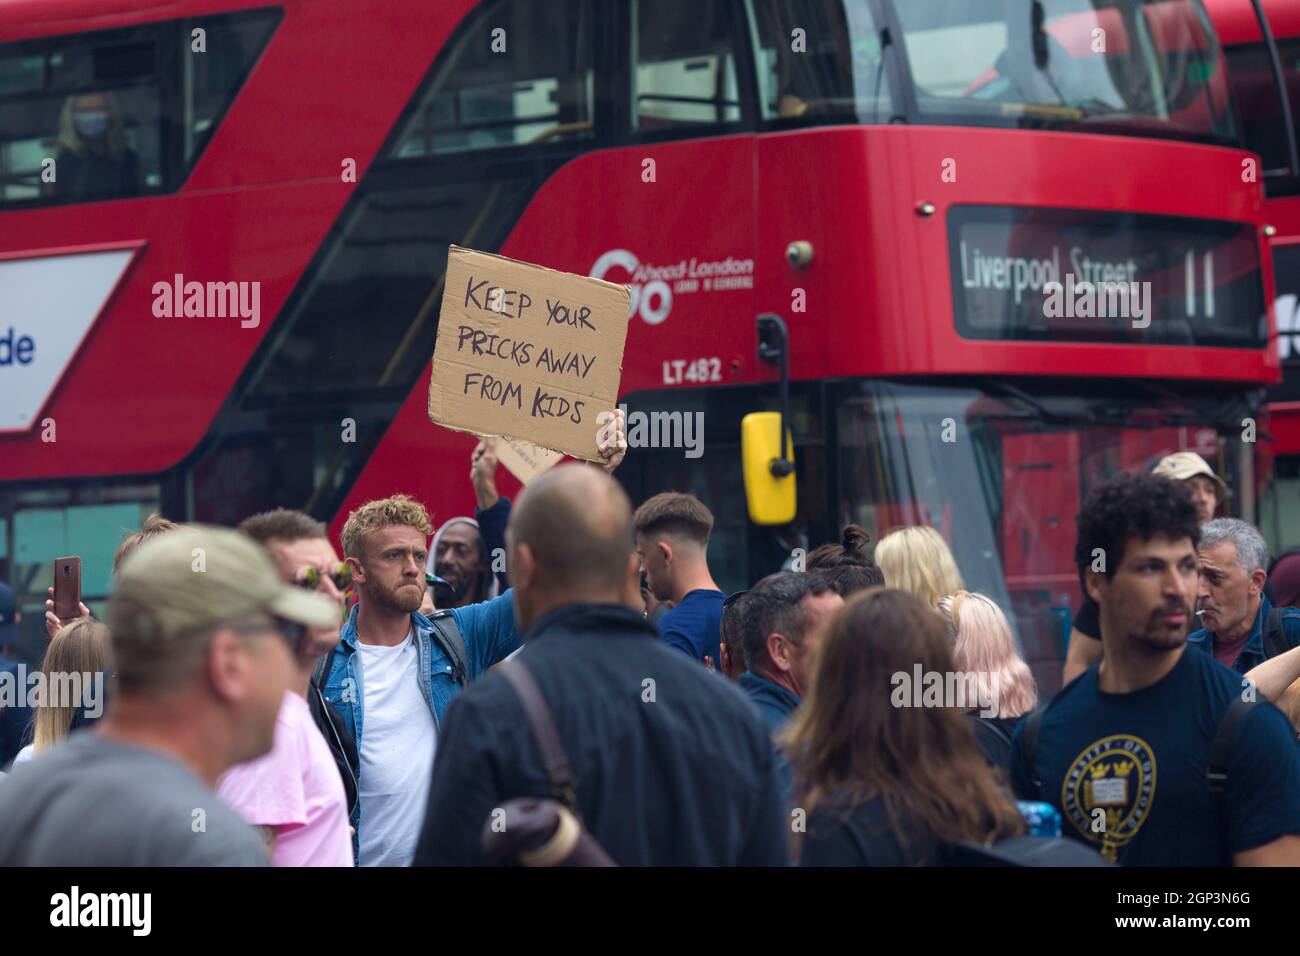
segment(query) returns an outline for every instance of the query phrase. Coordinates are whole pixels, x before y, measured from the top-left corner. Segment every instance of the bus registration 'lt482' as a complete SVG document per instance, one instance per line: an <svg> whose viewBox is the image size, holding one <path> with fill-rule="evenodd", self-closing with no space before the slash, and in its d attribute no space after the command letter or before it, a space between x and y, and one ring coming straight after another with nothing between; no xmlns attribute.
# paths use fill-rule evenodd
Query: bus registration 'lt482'
<svg viewBox="0 0 1300 956"><path fill-rule="evenodd" d="M664 360L663 365L663 381L665 385L680 384L684 382L695 383L721 382L721 358L701 358L694 360Z"/></svg>

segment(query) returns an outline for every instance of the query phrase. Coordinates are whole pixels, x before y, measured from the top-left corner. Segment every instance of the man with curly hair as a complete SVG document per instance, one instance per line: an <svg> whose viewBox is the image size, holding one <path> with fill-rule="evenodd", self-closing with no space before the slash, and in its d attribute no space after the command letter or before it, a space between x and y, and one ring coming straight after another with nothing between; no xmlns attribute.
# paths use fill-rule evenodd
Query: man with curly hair
<svg viewBox="0 0 1300 956"><path fill-rule="evenodd" d="M425 590L425 567L432 524L423 505L404 494L366 503L349 514L341 533L343 550L358 596L335 648L316 672L328 706L340 714L355 744L358 801L350 817L359 866L405 866L411 862L419 834L440 724L447 705L466 684L521 646L509 592L490 601L425 616L419 613ZM321 728L329 740L331 728Z"/></svg>
<svg viewBox="0 0 1300 956"><path fill-rule="evenodd" d="M1020 798L1052 802L1062 814L1064 834L1096 847L1105 857L1124 865L1163 866L1300 865L1300 751L1286 718L1237 674L1207 654L1188 652L1187 639L1197 594L1199 523L1196 506L1183 484L1162 476L1122 474L1092 490L1079 515L1075 558L1088 594L1098 604L1104 657L1020 725L1012 752L1012 783Z"/></svg>

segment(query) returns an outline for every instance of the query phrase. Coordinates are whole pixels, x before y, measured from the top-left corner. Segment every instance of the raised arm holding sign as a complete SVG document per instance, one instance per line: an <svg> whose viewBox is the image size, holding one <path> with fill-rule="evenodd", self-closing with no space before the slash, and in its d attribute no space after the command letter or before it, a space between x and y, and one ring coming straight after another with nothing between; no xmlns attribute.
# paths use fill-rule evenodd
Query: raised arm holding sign
<svg viewBox="0 0 1300 956"><path fill-rule="evenodd" d="M479 441L471 456L470 478L476 497L475 519L478 523L485 554L506 554L504 534L511 510L510 500L501 496L496 489L495 476L498 463L505 463L525 485L559 461L564 456L528 445L523 453L549 456L538 465L536 458L511 467L510 449L513 444L489 436ZM595 464L611 474L624 458L628 447L626 438L624 412L620 409L597 415L597 420L605 422L598 435L597 448L600 458ZM503 590L509 586L504 566L494 568Z"/></svg>

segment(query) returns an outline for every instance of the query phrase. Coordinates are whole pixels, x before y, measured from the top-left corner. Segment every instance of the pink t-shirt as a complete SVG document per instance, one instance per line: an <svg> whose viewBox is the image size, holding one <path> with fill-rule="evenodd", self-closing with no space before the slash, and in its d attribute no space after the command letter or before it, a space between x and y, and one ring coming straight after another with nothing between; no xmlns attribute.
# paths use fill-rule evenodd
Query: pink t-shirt
<svg viewBox="0 0 1300 956"><path fill-rule="evenodd" d="M218 781L217 793L250 824L276 828L277 838L271 861L277 867L316 866L353 866L353 860L345 793L333 756L312 719L307 702L296 693L287 692L277 719L272 750L258 759L230 768Z"/></svg>

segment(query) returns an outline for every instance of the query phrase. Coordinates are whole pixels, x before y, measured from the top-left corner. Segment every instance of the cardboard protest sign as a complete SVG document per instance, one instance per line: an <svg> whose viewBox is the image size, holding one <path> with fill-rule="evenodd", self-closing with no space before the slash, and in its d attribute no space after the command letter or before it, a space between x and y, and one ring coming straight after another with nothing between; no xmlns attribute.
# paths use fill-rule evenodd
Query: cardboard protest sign
<svg viewBox="0 0 1300 956"><path fill-rule="evenodd" d="M428 411L431 421L456 430L523 441L585 460L597 460L598 413L615 410L630 308L628 287L557 271L451 245L430 384Z"/></svg>
<svg viewBox="0 0 1300 956"><path fill-rule="evenodd" d="M497 460L508 469L525 486L560 461L564 455L523 441L502 441L497 448Z"/></svg>

